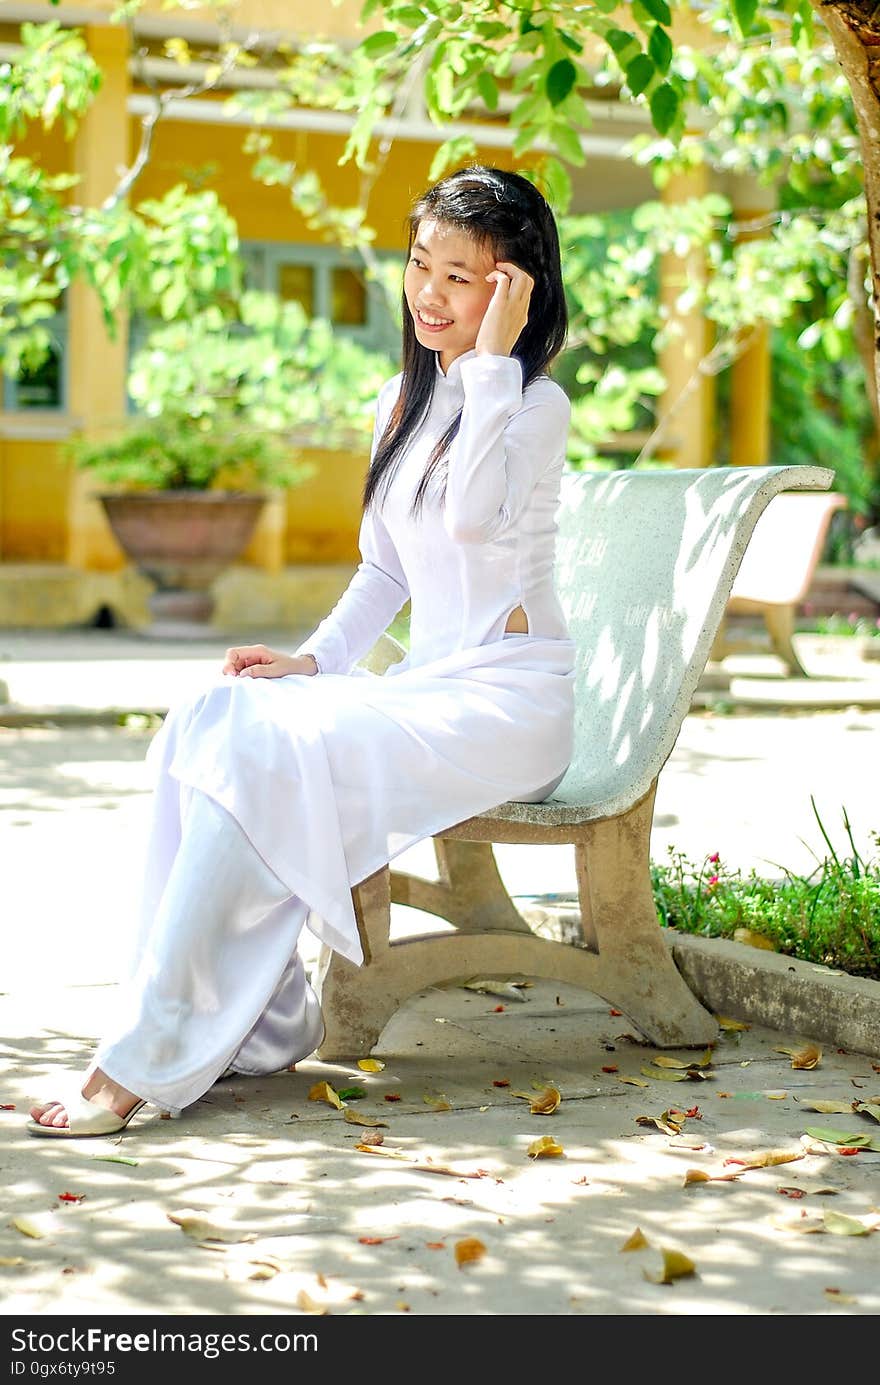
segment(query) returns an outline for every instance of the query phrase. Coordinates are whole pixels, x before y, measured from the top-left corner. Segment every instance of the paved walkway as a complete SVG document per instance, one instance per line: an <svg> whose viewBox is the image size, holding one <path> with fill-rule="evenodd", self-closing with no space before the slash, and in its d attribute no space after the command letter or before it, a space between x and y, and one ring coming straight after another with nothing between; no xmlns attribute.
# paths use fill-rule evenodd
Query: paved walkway
<svg viewBox="0 0 880 1385"><path fill-rule="evenodd" d="M678 1083L642 1071L656 1055L693 1063L698 1053L661 1054L633 1040L626 1020L597 997L546 981L524 988L521 1002L456 987L434 988L413 998L390 1022L377 1049L381 1073L310 1059L295 1073L220 1084L175 1122L151 1110L116 1141L36 1142L21 1130L28 1101L52 1093L59 1070L82 1068L103 1025L119 969L147 804L146 725L0 727L0 833L7 942L0 1008L0 1106L0 1145L4 1182L0 1253L4 1314L307 1314L314 1306L338 1314L506 1315L875 1314L880 1310L880 1232L843 1235L876 1222L880 1125L850 1108L853 1100L880 1102L880 1062L827 1045L815 1068L795 1069L780 1047L802 1048L808 1036L759 1027L725 1032L702 1075ZM670 844L695 859L719 849L731 865L806 869L825 849L808 799L811 792L836 845L845 847L839 811L845 805L863 850L876 827L876 792L863 770L880 715L855 703L834 712L693 711L661 776L651 854L659 860ZM0 636L4 677L19 707L27 696L57 706L160 705L215 664L215 647L184 658L110 631L73 636ZM522 896L569 891L574 877L565 848L497 849L507 887ZM379 1154L356 1148L365 1128L307 1094L320 1080L365 1091L347 1109L385 1124ZM200 1243L170 1219L193 1211L237 1239ZM653 1282L666 1247L690 1257L696 1272L667 1286ZM526 1094L552 1084L563 1099L553 1115L530 1115ZM552 1158L530 1158L529 1147L541 1136L554 1136L564 1153ZM486 1247L479 1261L458 1267L455 1247L470 1238ZM828 1127L847 1133L856 1155L806 1132ZM431 872L430 847L422 843L397 863ZM745 1166L781 1149L792 1162L749 1169ZM621 1250L638 1227L649 1243L642 1251ZM413 927L412 912L394 907L398 932ZM838 1103L835 1113L810 1111L816 1101ZM684 1183L692 1167L714 1181Z"/></svg>

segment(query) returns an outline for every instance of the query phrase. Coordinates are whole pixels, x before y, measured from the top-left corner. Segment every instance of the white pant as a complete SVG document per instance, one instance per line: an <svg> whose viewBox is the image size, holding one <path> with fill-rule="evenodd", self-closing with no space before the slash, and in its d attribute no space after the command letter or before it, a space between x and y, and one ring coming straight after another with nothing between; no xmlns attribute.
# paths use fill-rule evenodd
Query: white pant
<svg viewBox="0 0 880 1385"><path fill-rule="evenodd" d="M308 907L290 892L258 854L234 818L206 794L167 778L162 789L179 797L179 834L172 859L161 860L154 826L145 869L145 897L149 900L151 876L156 903L138 942L131 974L120 994L117 1018L101 1043L91 1064L136 1094L174 1113L198 1099L227 1067L250 1074L275 1072L312 1053L324 1034L320 1008L296 949ZM155 874L166 876L159 894Z"/></svg>

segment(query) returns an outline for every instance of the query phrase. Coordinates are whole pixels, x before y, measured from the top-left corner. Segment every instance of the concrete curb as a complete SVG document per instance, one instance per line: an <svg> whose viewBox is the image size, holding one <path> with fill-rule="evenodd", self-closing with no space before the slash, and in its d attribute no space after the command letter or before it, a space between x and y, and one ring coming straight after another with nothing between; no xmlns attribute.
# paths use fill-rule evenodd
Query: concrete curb
<svg viewBox="0 0 880 1385"><path fill-rule="evenodd" d="M728 940L682 933L670 928L661 930L680 972L697 999L711 1012L787 1034L796 1034L873 1058L880 1058L880 981L852 976L823 966ZM549 899L520 902L520 909L538 935L575 946L583 946L579 912L569 899Z"/></svg>
<svg viewBox="0 0 880 1385"><path fill-rule="evenodd" d="M16 729L59 726L64 727L111 726L120 725L126 718L135 716L158 717L164 718L168 711L166 707L143 707L123 706L96 708L71 705L31 706L0 702L0 727Z"/></svg>
<svg viewBox="0 0 880 1385"><path fill-rule="evenodd" d="M664 930L678 969L697 998L715 1014L720 1014L781 1032L800 1035L874 1058L880 1058L880 983L724 939L700 937Z"/></svg>

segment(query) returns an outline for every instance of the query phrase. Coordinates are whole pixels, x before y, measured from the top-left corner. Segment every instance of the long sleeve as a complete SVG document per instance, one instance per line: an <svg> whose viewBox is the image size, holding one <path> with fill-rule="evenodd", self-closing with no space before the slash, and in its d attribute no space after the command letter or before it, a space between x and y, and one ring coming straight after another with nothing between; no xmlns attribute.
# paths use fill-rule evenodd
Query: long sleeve
<svg viewBox="0 0 880 1385"><path fill-rule="evenodd" d="M453 541L464 544L487 542L497 538L519 520L541 475L554 463L564 461L571 410L567 394L553 381L535 381L526 400L522 390L522 366L516 357L482 354L462 361L460 368L464 399L459 431L450 449L444 519L447 534Z"/></svg>
<svg viewBox="0 0 880 1385"><path fill-rule="evenodd" d="M294 653L313 655L322 673L348 673L371 648L409 598L408 584L392 539L374 506L362 515L359 535L360 563L348 586L329 614ZM385 424L385 404L390 408L391 380L380 393L371 451L371 461Z"/></svg>

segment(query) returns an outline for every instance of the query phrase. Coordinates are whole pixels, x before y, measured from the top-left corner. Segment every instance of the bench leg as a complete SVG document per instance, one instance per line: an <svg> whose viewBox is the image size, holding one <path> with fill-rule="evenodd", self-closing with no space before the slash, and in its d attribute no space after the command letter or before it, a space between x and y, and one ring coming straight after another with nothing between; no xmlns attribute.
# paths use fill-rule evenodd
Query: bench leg
<svg viewBox="0 0 880 1385"><path fill-rule="evenodd" d="M764 610L764 619L774 653L785 663L790 676L809 677L793 646L793 637L795 626L795 606L767 606Z"/></svg>
<svg viewBox="0 0 880 1385"><path fill-rule="evenodd" d="M716 1040L719 1029L713 1016L700 1004L678 971L659 927L650 876L650 839L656 779L649 793L625 814L588 824L579 843L578 880L582 919L590 921L585 929L585 942L598 952L599 972L595 989L628 1015L650 1041L659 1046L703 1046Z"/></svg>
<svg viewBox="0 0 880 1385"><path fill-rule="evenodd" d="M429 881L402 871L391 870L391 897L393 903L402 904L432 913L453 924L462 932L473 932L491 929L529 933L528 925L511 900L500 876L491 843L463 841L434 837L433 845L441 877L439 882Z"/></svg>

